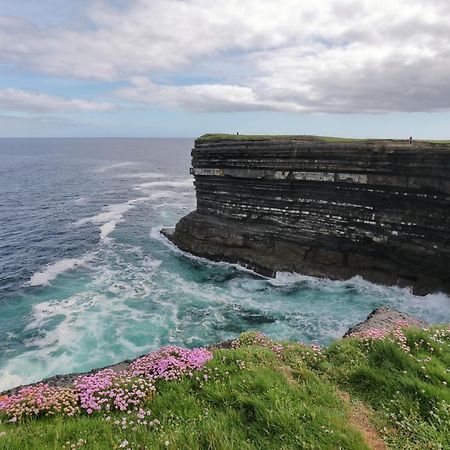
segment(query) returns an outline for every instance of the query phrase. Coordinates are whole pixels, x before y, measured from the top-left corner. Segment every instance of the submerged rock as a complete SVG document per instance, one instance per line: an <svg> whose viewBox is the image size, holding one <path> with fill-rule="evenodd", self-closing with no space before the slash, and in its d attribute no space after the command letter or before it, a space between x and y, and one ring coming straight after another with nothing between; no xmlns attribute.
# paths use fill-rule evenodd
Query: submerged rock
<svg viewBox="0 0 450 450"><path fill-rule="evenodd" d="M214 260L238 263L267 276L273 276L278 270L343 280L358 274L370 281L390 285L411 286L418 295L440 290L450 292L450 145L380 140L358 141L331 141L310 137L283 137L207 136L196 140L192 155L192 173L195 178L197 210L182 218L173 230L162 230L164 234L182 250Z"/></svg>
<svg viewBox="0 0 450 450"><path fill-rule="evenodd" d="M354 333L363 332L373 328L391 331L398 327L398 322L407 322L409 326L423 328L427 327L429 325L424 321L402 312L386 307L381 307L373 310L364 321L357 324L348 329L344 336L347 337Z"/></svg>

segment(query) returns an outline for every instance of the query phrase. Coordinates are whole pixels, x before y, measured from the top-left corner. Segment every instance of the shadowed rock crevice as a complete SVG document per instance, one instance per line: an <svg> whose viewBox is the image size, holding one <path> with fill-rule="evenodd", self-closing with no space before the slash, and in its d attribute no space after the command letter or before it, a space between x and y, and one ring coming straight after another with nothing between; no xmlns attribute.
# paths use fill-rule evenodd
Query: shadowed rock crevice
<svg viewBox="0 0 450 450"><path fill-rule="evenodd" d="M344 279L358 274L371 281L413 287L417 293L422 294L438 290L450 291L450 147L442 144L422 143L409 144L401 141L343 141L329 142L312 137L272 138L219 138L197 139L192 154L192 173L195 177L197 210L181 219L173 232L165 230L164 234L183 250L211 259L243 264L265 275L271 275L278 271L291 271L315 276Z"/></svg>

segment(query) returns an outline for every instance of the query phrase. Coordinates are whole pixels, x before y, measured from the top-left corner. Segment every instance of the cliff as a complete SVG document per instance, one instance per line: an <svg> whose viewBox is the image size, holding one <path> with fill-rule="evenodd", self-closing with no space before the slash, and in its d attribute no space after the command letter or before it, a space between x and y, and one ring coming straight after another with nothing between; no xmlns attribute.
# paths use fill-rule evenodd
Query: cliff
<svg viewBox="0 0 450 450"><path fill-rule="evenodd" d="M196 140L192 155L192 173L195 178L197 209L180 220L174 231L163 230L164 234L183 250L207 258L243 264L265 275L271 275L278 271L291 271L315 276L344 279L358 274L371 281L413 287L418 294L438 290L450 291L450 145L441 143L376 140L338 140L304 136L294 137L270 137L206 135Z"/></svg>

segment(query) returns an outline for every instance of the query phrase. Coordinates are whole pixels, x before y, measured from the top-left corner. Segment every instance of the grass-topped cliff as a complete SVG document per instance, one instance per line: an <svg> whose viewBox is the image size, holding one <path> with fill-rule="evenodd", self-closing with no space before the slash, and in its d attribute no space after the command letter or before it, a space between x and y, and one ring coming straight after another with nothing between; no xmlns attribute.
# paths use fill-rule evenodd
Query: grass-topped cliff
<svg viewBox="0 0 450 450"><path fill-rule="evenodd" d="M330 136L298 135L252 135L208 133L203 135L196 139L196 141L201 142L220 140L250 141L273 140L300 140L333 143L381 143L389 145L402 145L409 144L407 139L402 140L396 139L381 139L359 138L336 137ZM415 140L413 144L418 145L435 144L442 145L450 145L450 140Z"/></svg>
<svg viewBox="0 0 450 450"><path fill-rule="evenodd" d="M191 173L195 177L196 209L180 219L174 229L163 229L163 234L182 250L204 258L243 265L263 275L272 276L277 272L293 272L319 277L346 279L358 275L372 282L388 285L396 284L413 288L415 293L422 294L438 291L450 292L450 278L448 268L450 264L450 144L417 141L411 144L406 140L360 140L306 136L205 135L196 140L191 153L192 161Z"/></svg>
<svg viewBox="0 0 450 450"><path fill-rule="evenodd" d="M77 380L74 387L54 388L36 387L15 397L5 397L1 400L0 449L76 448L91 449L132 448L137 449L269 449L439 449L450 448L450 328L400 329L400 325L392 332L372 329L338 341L326 349L294 343L274 342L257 333L245 333L228 348L192 351L172 348L153 353L134 362L126 372L114 375L100 372Z"/></svg>
<svg viewBox="0 0 450 450"><path fill-rule="evenodd" d="M199 141L224 140L240 140L244 141L251 140L249 141L272 140L315 140L319 141L322 140L325 142L353 142L364 141L365 139L342 138L338 137L326 137L307 135L252 135L230 134L217 134L212 133L208 134L205 134L196 139Z"/></svg>

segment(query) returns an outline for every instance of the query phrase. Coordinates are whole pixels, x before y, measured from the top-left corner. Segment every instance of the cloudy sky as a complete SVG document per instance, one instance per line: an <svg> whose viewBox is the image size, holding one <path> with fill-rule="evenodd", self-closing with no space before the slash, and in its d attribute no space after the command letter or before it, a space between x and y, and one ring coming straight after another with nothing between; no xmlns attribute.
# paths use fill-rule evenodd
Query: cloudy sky
<svg viewBox="0 0 450 450"><path fill-rule="evenodd" d="M0 0L0 136L195 136L206 132L277 133L314 134L363 137L416 137L450 139L450 0L58 0Z"/></svg>

